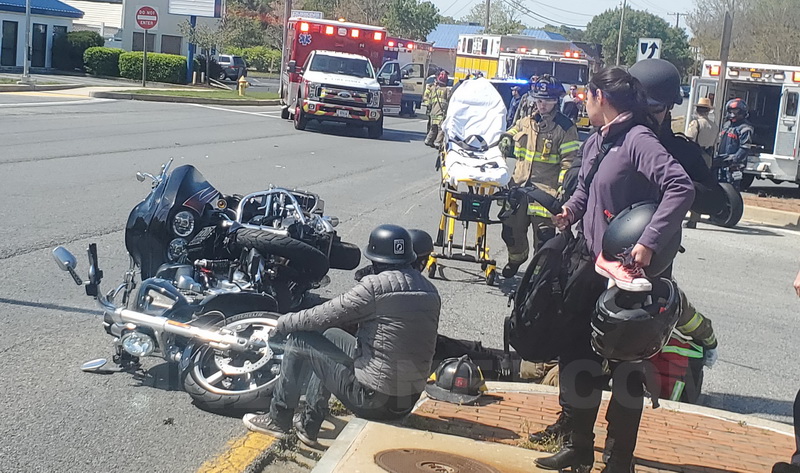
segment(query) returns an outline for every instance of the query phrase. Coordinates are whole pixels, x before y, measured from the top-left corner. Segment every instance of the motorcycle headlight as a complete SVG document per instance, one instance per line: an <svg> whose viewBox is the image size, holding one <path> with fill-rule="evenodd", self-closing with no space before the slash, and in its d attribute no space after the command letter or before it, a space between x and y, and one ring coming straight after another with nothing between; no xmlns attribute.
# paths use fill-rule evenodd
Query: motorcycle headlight
<svg viewBox="0 0 800 473"><path fill-rule="evenodd" d="M188 255L188 243L185 239L181 238L176 238L171 241L168 248L168 259L172 262L179 262L183 259Z"/></svg>
<svg viewBox="0 0 800 473"><path fill-rule="evenodd" d="M155 347L155 341L148 335L134 331L123 334L121 341L121 346L126 352L133 356L140 357L147 356L153 352Z"/></svg>
<svg viewBox="0 0 800 473"><path fill-rule="evenodd" d="M172 229L175 235L181 237L188 237L193 231L195 227L195 217L190 211L182 211L177 213L173 219L172 225Z"/></svg>

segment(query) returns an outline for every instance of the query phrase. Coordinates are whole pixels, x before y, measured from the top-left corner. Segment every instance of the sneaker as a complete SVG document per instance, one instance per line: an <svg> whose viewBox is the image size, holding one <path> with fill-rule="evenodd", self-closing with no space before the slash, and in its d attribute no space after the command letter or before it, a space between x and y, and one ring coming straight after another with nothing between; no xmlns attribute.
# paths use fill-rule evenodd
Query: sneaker
<svg viewBox="0 0 800 473"><path fill-rule="evenodd" d="M513 277L517 274L518 270L522 263L513 263L509 261L503 268L501 273L503 277L508 279Z"/></svg>
<svg viewBox="0 0 800 473"><path fill-rule="evenodd" d="M283 427L273 420L268 414L260 415L250 413L243 415L243 423L249 430L264 433L270 435L279 439L283 439L287 437L290 431L290 427Z"/></svg>
<svg viewBox="0 0 800 473"><path fill-rule="evenodd" d="M633 292L647 292L652 290L652 284L646 277L643 268L624 266L620 261L608 261L601 252L596 262L595 267L596 272L601 275L613 280L618 287L623 290Z"/></svg>
<svg viewBox="0 0 800 473"><path fill-rule="evenodd" d="M317 441L317 433L313 433L305 429L302 414L297 413L294 417L293 422L297 437L302 443L311 448L319 450L323 450L325 447Z"/></svg>

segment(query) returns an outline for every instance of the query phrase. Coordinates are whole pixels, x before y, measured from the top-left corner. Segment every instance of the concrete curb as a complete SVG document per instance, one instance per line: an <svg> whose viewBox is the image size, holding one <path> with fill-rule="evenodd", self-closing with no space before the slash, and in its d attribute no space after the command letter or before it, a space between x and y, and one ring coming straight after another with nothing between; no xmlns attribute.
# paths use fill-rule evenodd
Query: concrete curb
<svg viewBox="0 0 800 473"><path fill-rule="evenodd" d="M14 92L37 91L54 91L72 89L87 87L82 84L68 84L38 85L34 84L30 85L7 84L5 85L0 85L0 92Z"/></svg>
<svg viewBox="0 0 800 473"><path fill-rule="evenodd" d="M92 92L90 97L123 100L132 100L158 102L185 103L208 104L222 105L231 106L235 105L244 106L270 106L281 105L278 99L263 100L251 99L253 100L243 99L223 99L173 96L157 95L148 95L118 92Z"/></svg>
<svg viewBox="0 0 800 473"><path fill-rule="evenodd" d="M333 444L322 456L312 471L312 473L330 473L334 471L344 457L359 434L365 427L368 421L358 418L353 418L342 431L336 439Z"/></svg>
<svg viewBox="0 0 800 473"><path fill-rule="evenodd" d="M660 408L672 411L700 415L737 423L743 423L747 425L772 431L794 437L794 428L790 425L748 415L735 413L712 408L674 401L659 399ZM505 392L534 393L554 395L558 395L559 389L555 387L536 384L499 382L487 381L488 392ZM607 391L603 391L603 399L610 399L611 393Z"/></svg>
<svg viewBox="0 0 800 473"><path fill-rule="evenodd" d="M747 222L771 226L796 228L800 227L800 214L791 212L754 206L745 205L742 220Z"/></svg>

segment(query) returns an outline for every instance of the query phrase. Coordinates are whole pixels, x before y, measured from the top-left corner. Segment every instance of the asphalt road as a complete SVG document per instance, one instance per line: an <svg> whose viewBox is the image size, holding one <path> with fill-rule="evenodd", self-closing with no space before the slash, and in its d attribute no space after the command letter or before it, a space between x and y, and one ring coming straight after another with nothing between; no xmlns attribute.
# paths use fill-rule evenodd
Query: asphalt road
<svg viewBox="0 0 800 473"><path fill-rule="evenodd" d="M0 94L0 141L4 146L0 159L4 204L0 209L0 285L0 403L8 414L0 417L0 471L151 471L190 472L225 449L226 442L245 433L240 420L206 413L193 406L187 394L173 387L157 359L148 363L146 376L83 374L78 368L85 360L110 355L110 338L103 332L95 305L54 263L49 251L61 243L80 256L79 273L85 274L85 248L89 242L97 242L108 290L128 265L122 230L130 209L148 193L148 185L134 180L136 170L154 172L168 159L196 166L221 192L244 193L274 185L303 188L319 193L326 202L326 213L340 217L339 234L346 240L363 246L372 227L388 222L435 231L441 209L434 152L423 145L424 120L387 118L384 139L368 140L364 130L335 126L312 127L300 133L273 108L222 107L123 101L101 101L55 94L43 96ZM699 309L712 318L721 343L719 364L706 374L705 405L787 421L800 376L797 336L797 299L791 286L798 269L797 250L800 233L750 225L728 230L703 224L683 235L687 252L678 258L676 276ZM483 341L485 346L500 347L508 293L518 281L510 279L493 288L482 283L477 266L457 262L442 269L446 280L436 280L443 302L440 333ZM329 298L352 285L352 273L331 271L332 284L316 292ZM506 261L498 227L490 228L490 245L501 266Z"/></svg>

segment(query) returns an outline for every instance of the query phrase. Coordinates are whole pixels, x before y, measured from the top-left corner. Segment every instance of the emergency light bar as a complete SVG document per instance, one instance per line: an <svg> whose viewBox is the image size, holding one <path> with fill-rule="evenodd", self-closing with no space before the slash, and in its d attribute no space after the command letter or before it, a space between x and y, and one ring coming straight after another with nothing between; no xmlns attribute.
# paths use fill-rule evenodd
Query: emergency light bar
<svg viewBox="0 0 800 473"><path fill-rule="evenodd" d="M301 22L300 27L300 31L303 32L309 32L310 28L310 27L309 23L305 22Z"/></svg>
<svg viewBox="0 0 800 473"><path fill-rule="evenodd" d="M719 76L720 72L720 66L718 65L711 65L710 68L710 75L713 76Z"/></svg>
<svg viewBox="0 0 800 473"><path fill-rule="evenodd" d="M334 35L334 27L329 25L330 26L326 26L325 30L325 34L330 35Z"/></svg>
<svg viewBox="0 0 800 473"><path fill-rule="evenodd" d="M383 32L377 31L375 33L374 31L373 39L377 41L379 41L383 40Z"/></svg>
<svg viewBox="0 0 800 473"><path fill-rule="evenodd" d="M518 49L518 52L523 54L527 53L527 48L523 47L522 47Z"/></svg>
<svg viewBox="0 0 800 473"><path fill-rule="evenodd" d="M389 48L395 47L395 42L393 41L389 41L387 44Z"/></svg>
<svg viewBox="0 0 800 473"><path fill-rule="evenodd" d="M794 71L793 74L793 81L796 82L800 82L800 71Z"/></svg>
<svg viewBox="0 0 800 473"><path fill-rule="evenodd" d="M351 37L354 38L359 38L360 34L360 30L356 29L351 29L350 34Z"/></svg>
<svg viewBox="0 0 800 473"><path fill-rule="evenodd" d="M407 43L406 46L406 48L410 50L414 49L414 44L412 43Z"/></svg>

